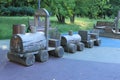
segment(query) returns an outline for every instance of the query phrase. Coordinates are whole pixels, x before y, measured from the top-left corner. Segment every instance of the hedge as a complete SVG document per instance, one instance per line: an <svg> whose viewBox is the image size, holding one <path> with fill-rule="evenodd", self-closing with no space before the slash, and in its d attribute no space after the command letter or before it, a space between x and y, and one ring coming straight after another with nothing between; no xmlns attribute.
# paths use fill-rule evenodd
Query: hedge
<svg viewBox="0 0 120 80"><path fill-rule="evenodd" d="M5 8L7 7L1 7L0 10L0 16L21 16L26 15L30 16L34 14L35 9L29 6L27 7L28 6L18 7L8 6L10 7Z"/></svg>

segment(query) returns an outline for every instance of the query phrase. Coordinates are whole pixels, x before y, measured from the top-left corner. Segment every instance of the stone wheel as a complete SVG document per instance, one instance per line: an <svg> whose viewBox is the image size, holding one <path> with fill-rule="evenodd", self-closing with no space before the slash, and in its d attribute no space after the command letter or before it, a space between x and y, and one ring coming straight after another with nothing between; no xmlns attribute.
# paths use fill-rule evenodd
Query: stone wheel
<svg viewBox="0 0 120 80"><path fill-rule="evenodd" d="M53 56L58 57L63 57L64 53L64 51L63 47L60 46L56 48L55 51L55 55Z"/></svg>
<svg viewBox="0 0 120 80"><path fill-rule="evenodd" d="M23 64L24 64L24 63L23 59L19 57L20 56L13 54L15 53L8 52L7 55L8 60L12 62L17 62ZM20 60L21 59L23 60Z"/></svg>
<svg viewBox="0 0 120 80"><path fill-rule="evenodd" d="M95 42L95 46L100 46L101 44L101 40L96 40Z"/></svg>
<svg viewBox="0 0 120 80"><path fill-rule="evenodd" d="M27 66L30 66L34 64L35 62L35 56L32 54L25 56L25 60L23 61L26 63L23 63Z"/></svg>
<svg viewBox="0 0 120 80"><path fill-rule="evenodd" d="M79 51L83 51L84 49L84 44L80 42L78 43L77 44L77 50Z"/></svg>
<svg viewBox="0 0 120 80"><path fill-rule="evenodd" d="M48 60L49 56L49 55L47 50L40 50L38 54L35 55L37 61L42 62L44 62Z"/></svg>
<svg viewBox="0 0 120 80"><path fill-rule="evenodd" d="M67 52L74 53L77 51L77 46L76 45L71 43L72 44L68 44L67 47Z"/></svg>
<svg viewBox="0 0 120 80"><path fill-rule="evenodd" d="M35 62L35 56L32 54L26 54L22 57L20 57L20 56L13 53L8 52L7 56L10 61L22 64L26 66L30 66L34 64Z"/></svg>
<svg viewBox="0 0 120 80"><path fill-rule="evenodd" d="M91 41L87 43L87 47L90 48L92 48L94 46L94 42L92 41Z"/></svg>

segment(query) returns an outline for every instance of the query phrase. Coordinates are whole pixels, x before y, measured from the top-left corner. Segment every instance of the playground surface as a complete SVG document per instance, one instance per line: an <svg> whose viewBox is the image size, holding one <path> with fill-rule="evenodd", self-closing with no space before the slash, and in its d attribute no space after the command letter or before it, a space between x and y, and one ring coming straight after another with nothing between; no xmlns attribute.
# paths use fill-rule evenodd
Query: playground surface
<svg viewBox="0 0 120 80"><path fill-rule="evenodd" d="M120 80L120 41L119 39L115 39L109 38L101 37L102 41L102 43L100 47L95 46L92 48L85 48L85 50L80 52L77 52L73 54L67 53L62 57L64 58L57 58L50 56L49 60L46 62L42 63L36 62L33 66L27 67L11 62L9 62L6 55L9 49L9 40L0 40L0 80Z"/></svg>

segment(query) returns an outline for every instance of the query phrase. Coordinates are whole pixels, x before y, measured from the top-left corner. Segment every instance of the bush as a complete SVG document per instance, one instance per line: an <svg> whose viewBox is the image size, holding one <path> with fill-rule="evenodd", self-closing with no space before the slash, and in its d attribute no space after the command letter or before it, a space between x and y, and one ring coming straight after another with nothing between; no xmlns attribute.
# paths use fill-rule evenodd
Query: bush
<svg viewBox="0 0 120 80"><path fill-rule="evenodd" d="M9 12L10 10L10 16L15 16L16 14L16 8L11 6L9 7L8 8Z"/></svg>
<svg viewBox="0 0 120 80"><path fill-rule="evenodd" d="M10 14L10 12L8 8L2 7L1 9L1 13L0 14L3 16L7 16L5 15L9 16Z"/></svg>
<svg viewBox="0 0 120 80"><path fill-rule="evenodd" d="M3 16L22 16L27 15L32 16L34 13L34 8L25 6L21 7L17 7L9 6L8 8L4 7L1 8L0 15Z"/></svg>
<svg viewBox="0 0 120 80"><path fill-rule="evenodd" d="M31 7L27 7L27 14L31 16L33 15L35 10Z"/></svg>

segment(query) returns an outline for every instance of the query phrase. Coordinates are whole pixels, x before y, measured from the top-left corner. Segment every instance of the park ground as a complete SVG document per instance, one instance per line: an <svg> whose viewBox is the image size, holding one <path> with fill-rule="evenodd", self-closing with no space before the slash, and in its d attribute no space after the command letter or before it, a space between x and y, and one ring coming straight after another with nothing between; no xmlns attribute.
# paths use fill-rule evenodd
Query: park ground
<svg viewBox="0 0 120 80"><path fill-rule="evenodd" d="M65 53L63 57L64 58L57 58L50 56L49 60L46 62L42 63L36 62L33 66L27 67L11 62L8 60L6 55L9 50L9 40L0 40L0 55L2 56L0 59L0 80L120 80L120 52L120 41L119 39L115 39L102 37L101 36L102 42L101 46L95 46L92 48L85 48L85 50L81 52L77 52L74 54Z"/></svg>

